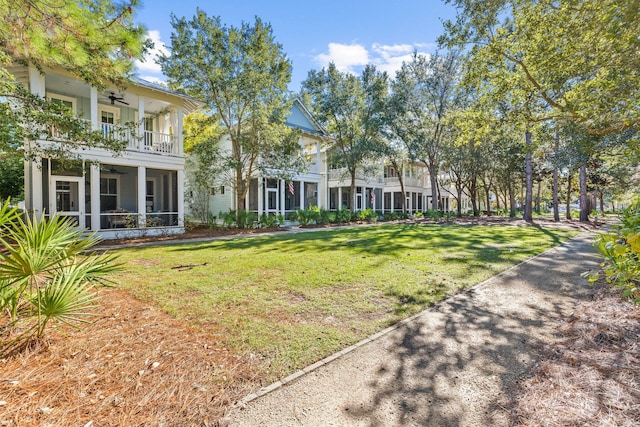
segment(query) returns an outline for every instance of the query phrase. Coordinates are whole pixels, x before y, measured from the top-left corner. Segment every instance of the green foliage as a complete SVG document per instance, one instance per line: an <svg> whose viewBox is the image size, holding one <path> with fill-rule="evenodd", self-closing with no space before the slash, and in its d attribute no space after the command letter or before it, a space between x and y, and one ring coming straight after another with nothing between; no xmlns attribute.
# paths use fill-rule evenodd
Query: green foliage
<svg viewBox="0 0 640 427"><path fill-rule="evenodd" d="M151 46L151 40L145 40L146 29L134 21L134 8L138 6L138 1L118 2L95 0L86 0L79 2L72 2L60 0L14 0L10 2L0 2L0 61L3 65L7 62L35 64L38 68L51 67L61 67L95 87L104 87L110 83L120 87L126 84L126 76L132 71L133 65L132 59L141 59L145 49Z"/></svg>
<svg viewBox="0 0 640 427"><path fill-rule="evenodd" d="M613 233L601 234L595 239L595 246L604 258L601 271L595 272L588 275L589 280L593 283L600 278L600 274L603 274L607 281L622 290L623 297L629 298L640 305L640 203L636 203L624 211L621 217L621 224Z"/></svg>
<svg viewBox="0 0 640 427"><path fill-rule="evenodd" d="M216 163L221 170L231 170L237 199L242 201L257 170L294 171L302 170L306 162L301 155L297 132L284 125L291 106L287 89L291 76L291 64L282 50L282 46L276 42L270 25L257 18L253 24L242 23L240 27L229 27L223 24L220 17L210 17L199 8L191 20L172 15L171 22L174 30L171 36L170 56L160 56L159 61L163 71L168 77L170 86L204 101L220 126L229 137L231 147L219 151L216 157Z"/></svg>
<svg viewBox="0 0 640 427"><path fill-rule="evenodd" d="M520 104L521 112L541 119L553 117L578 123L589 133L604 134L638 126L637 101L640 89L637 84L638 55L630 52L637 52L640 45L636 30L640 25L640 7L637 1L599 0L579 0L563 2L516 0L500 0L488 2L483 0L446 0L458 9L457 20L445 22L446 33L440 41L450 46L470 47L469 79L477 81L485 81L489 90L500 97L508 96L513 106ZM525 103L536 103L535 109L526 111Z"/></svg>
<svg viewBox="0 0 640 427"><path fill-rule="evenodd" d="M39 220L18 217L16 209L10 209L7 202L0 209L0 244L2 248L0 255L0 310L7 321L4 326L0 348L0 354L4 355L17 351L34 339L40 339L51 322L60 322L75 326L86 321L86 317L92 314L96 297L92 289L95 284L106 283L103 276L115 270L114 256L107 254L85 253L99 241L94 235L84 239L83 231L77 228L67 218L56 216L52 218Z"/></svg>
<svg viewBox="0 0 640 427"><path fill-rule="evenodd" d="M23 159L18 156L11 156L4 158L0 153L0 160L2 163L2 167L0 170L0 201L10 198L18 199L18 200L22 199L24 187L24 166Z"/></svg>
<svg viewBox="0 0 640 427"><path fill-rule="evenodd" d="M254 228L259 225L258 221L258 217L256 213L249 211L244 211L230 210L225 213L221 213L221 218L223 221L223 226L227 228L236 227L241 229L250 228Z"/></svg>
<svg viewBox="0 0 640 427"><path fill-rule="evenodd" d="M372 65L367 65L360 76L338 70L333 62L327 68L320 71L312 70L302 85L302 97L309 100L311 109L318 122L334 137L329 143L330 162L345 167L351 178L351 194L355 195L355 178L357 170L368 171L364 167L367 161L375 158L377 154L385 152L386 140L383 132L386 121L386 101L388 93L388 75L380 72Z"/></svg>
<svg viewBox="0 0 640 427"><path fill-rule="evenodd" d="M348 208L344 207L336 210L334 216L334 222L337 223L346 223L351 221L352 219L352 213Z"/></svg>
<svg viewBox="0 0 640 427"><path fill-rule="evenodd" d="M273 214L262 213L260 216L259 221L259 227L262 228L273 228L278 226L280 222L278 216L277 216Z"/></svg>
<svg viewBox="0 0 640 427"><path fill-rule="evenodd" d="M134 8L139 4L137 0L127 3L93 0L74 2L58 0L46 1L17 0L0 2L0 96L4 99L0 106L0 152L7 152L7 146L19 147L6 142L47 140L52 138L51 130L55 128L56 138L71 142L82 142L86 148L99 147L118 152L124 149L124 144L115 137L105 138L100 131L95 131L86 122L75 117L61 105L33 95L15 81L6 68L11 64L30 64L41 70L46 67L61 68L94 87L103 88L110 85L124 88L133 66L133 59L141 59L145 50L151 45L151 41L144 38L146 30L133 21ZM46 150L39 146L32 146L27 156L51 156L60 158L70 156L74 144L55 144Z"/></svg>
<svg viewBox="0 0 640 427"><path fill-rule="evenodd" d="M316 206L311 206L305 209L300 209L296 211L296 218L300 225L308 225L317 222L320 216L320 209Z"/></svg>
<svg viewBox="0 0 640 427"><path fill-rule="evenodd" d="M377 219L377 214L373 209L369 208L367 208L367 209L355 212L356 220L359 221L376 221Z"/></svg>

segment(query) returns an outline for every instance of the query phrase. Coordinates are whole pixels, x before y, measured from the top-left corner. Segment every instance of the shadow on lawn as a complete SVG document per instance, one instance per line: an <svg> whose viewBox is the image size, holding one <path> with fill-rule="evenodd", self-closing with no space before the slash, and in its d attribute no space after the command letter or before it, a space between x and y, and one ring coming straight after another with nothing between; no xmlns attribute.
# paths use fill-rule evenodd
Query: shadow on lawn
<svg viewBox="0 0 640 427"><path fill-rule="evenodd" d="M355 253L375 255L400 256L412 251L424 249L433 249L444 250L448 248L465 249L476 251L487 251L487 244L504 245L513 241L514 235L518 236L522 231L515 228L505 228L501 230L496 228L472 228L455 225L422 225L408 224L406 225L384 225L343 229L334 229L270 236L256 236L245 238L218 240L204 243L182 243L170 246L172 251L182 251L251 249L258 250L271 246L268 250L276 250L281 253L298 252L305 250L329 251L346 248ZM534 229L550 237L554 245L560 243L561 239L554 233L539 227Z"/></svg>
<svg viewBox="0 0 640 427"><path fill-rule="evenodd" d="M531 367L545 342L540 330L553 327L573 309L573 300L567 296L586 296L587 290L586 281L579 276L582 272L597 265L598 260L590 245L590 239L586 237L572 241L566 249L552 252L518 267L502 276L500 284L492 284L499 297L485 297L485 286L480 286L457 296L439 305L427 316L421 316L395 332L387 354L378 365L376 378L369 383L369 392L364 402L350 402L342 407L343 412L358 421L366 420L369 426L386 425L512 425L508 414L500 407L506 401L497 399ZM532 305L529 295L534 289L544 291L543 301ZM505 306L501 301L516 301L517 305ZM469 414L480 414L478 418L471 419Z"/></svg>

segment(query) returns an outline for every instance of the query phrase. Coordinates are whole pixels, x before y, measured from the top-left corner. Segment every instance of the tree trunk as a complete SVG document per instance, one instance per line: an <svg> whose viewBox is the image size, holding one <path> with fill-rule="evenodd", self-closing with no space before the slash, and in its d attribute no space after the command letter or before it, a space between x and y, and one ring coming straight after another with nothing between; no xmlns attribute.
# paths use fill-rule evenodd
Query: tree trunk
<svg viewBox="0 0 640 427"><path fill-rule="evenodd" d="M429 173L431 190L432 200L432 209L436 212L439 208L439 197L437 183L437 167L430 162L428 162L428 169Z"/></svg>
<svg viewBox="0 0 640 427"><path fill-rule="evenodd" d="M458 185L456 185L457 201L457 212L456 214L458 218L462 217L462 209L461 205L462 197L462 188Z"/></svg>
<svg viewBox="0 0 640 427"><path fill-rule="evenodd" d="M541 180L538 180L537 183L536 205L536 212L539 216L541 213L541 187Z"/></svg>
<svg viewBox="0 0 640 427"><path fill-rule="evenodd" d="M477 198L477 180L475 177L470 180L470 184L469 188L470 192L470 196L472 204L473 212L473 216L475 217L479 216L479 212Z"/></svg>
<svg viewBox="0 0 640 427"><path fill-rule="evenodd" d="M398 166L397 162L394 160L390 161L397 172L402 194L402 210L403 214L407 215L407 209L406 202L405 189L403 176L404 172L404 167L400 168Z"/></svg>
<svg viewBox="0 0 640 427"><path fill-rule="evenodd" d="M533 178L532 165L531 142L531 133L527 130L525 133L526 154L525 163L525 200L523 212L523 219L526 221L532 221L532 208Z"/></svg>
<svg viewBox="0 0 640 427"><path fill-rule="evenodd" d="M351 212L356 212L356 196L355 185L356 175L356 171L355 169L350 171L351 179L350 187L351 205Z"/></svg>
<svg viewBox="0 0 640 427"><path fill-rule="evenodd" d="M496 210L499 211L500 211L501 207L500 200L500 196L497 187L494 186L494 192L496 196Z"/></svg>
<svg viewBox="0 0 640 427"><path fill-rule="evenodd" d="M600 208L601 213L604 214L604 210L603 195L603 191L599 192L599 196Z"/></svg>
<svg viewBox="0 0 640 427"><path fill-rule="evenodd" d="M492 215L490 203L490 191L489 186L485 186L484 188L485 192L486 204L487 216L491 216Z"/></svg>
<svg viewBox="0 0 640 427"><path fill-rule="evenodd" d="M239 218L241 213L245 211L245 199L247 188L244 181L242 172L242 168L236 168L236 210L237 218ZM236 221L238 228L244 228L244 225L242 221Z"/></svg>
<svg viewBox="0 0 640 427"><path fill-rule="evenodd" d="M566 218L567 220L571 220L571 203L572 181L572 176L571 171L569 171L568 180L567 192L566 207Z"/></svg>
<svg viewBox="0 0 640 427"><path fill-rule="evenodd" d="M559 173L559 169L557 165L557 157L559 149L559 138L556 134L555 146L554 147L554 152L556 159L554 162L552 198L553 202L553 214L555 222L559 222L559 209L558 202L559 204L558 195Z"/></svg>
<svg viewBox="0 0 640 427"><path fill-rule="evenodd" d="M587 188L586 163L580 165L579 176L580 198L580 222L588 222L589 220L588 213L589 215L589 206L590 204L588 199Z"/></svg>
<svg viewBox="0 0 640 427"><path fill-rule="evenodd" d="M513 219L516 215L516 211L515 194L511 180L509 180L508 185L508 191L510 208L510 212L509 216Z"/></svg>

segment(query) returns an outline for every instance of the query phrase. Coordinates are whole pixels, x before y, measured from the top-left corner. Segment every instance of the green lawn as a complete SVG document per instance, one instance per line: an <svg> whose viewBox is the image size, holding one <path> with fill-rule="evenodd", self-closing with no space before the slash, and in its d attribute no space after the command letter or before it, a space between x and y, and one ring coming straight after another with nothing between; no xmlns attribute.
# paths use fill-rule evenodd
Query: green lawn
<svg viewBox="0 0 640 427"><path fill-rule="evenodd" d="M151 302L172 315L214 335L218 344L238 352L250 351L262 359L269 379L279 378L339 350L436 302L459 289L471 286L523 260L574 236L575 231L529 227L432 225L382 225L271 236L245 237L236 239L119 250L120 260L126 262L123 272L116 277L117 283L142 299ZM189 269L177 269L173 267L190 264L197 265Z"/></svg>

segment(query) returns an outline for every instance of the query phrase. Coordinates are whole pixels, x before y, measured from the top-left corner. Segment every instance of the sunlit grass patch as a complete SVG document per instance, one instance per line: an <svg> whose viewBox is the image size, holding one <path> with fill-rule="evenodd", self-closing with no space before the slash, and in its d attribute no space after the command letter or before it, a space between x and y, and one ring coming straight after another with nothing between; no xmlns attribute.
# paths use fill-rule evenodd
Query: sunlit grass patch
<svg viewBox="0 0 640 427"><path fill-rule="evenodd" d="M320 359L457 292L575 235L577 231L528 227L429 225L382 225L382 226L324 230L304 233L256 237L120 250L120 260L129 260L116 281L136 295L201 329L215 331L219 344L239 352L251 352L263 360L270 376L277 378Z"/></svg>

